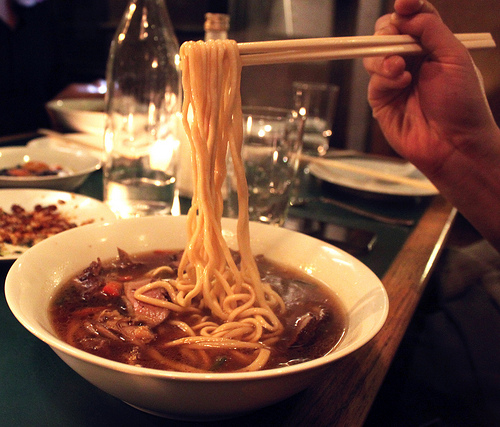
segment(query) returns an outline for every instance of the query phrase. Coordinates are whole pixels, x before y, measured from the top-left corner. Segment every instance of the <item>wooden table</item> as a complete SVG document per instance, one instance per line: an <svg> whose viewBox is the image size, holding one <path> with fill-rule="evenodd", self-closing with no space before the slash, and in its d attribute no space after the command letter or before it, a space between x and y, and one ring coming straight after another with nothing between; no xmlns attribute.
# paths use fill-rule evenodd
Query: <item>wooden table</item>
<svg viewBox="0 0 500 427"><path fill-rule="evenodd" d="M317 205L308 210L293 209L291 215L311 216L340 224L369 229L377 233L378 243L371 252L358 257L380 277L388 293L390 306L388 318L382 330L365 346L334 364L316 385L280 403L236 419L207 423L186 423L159 418L134 409L90 385L65 365L46 345L35 338L18 323L7 307L3 293L0 298L0 345L2 352L0 359L0 415L5 425L95 426L124 425L157 426L252 426L362 426L395 355L443 247L456 214L455 209L440 196L413 203L383 203L359 200L350 196L333 193L334 197L346 199L381 212L411 217L418 221L414 227L388 226L347 213L341 209ZM102 197L102 178L97 172L79 189L80 193L98 198ZM0 282L4 281L9 267L4 261L0 266ZM333 195L328 188L319 190Z"/></svg>

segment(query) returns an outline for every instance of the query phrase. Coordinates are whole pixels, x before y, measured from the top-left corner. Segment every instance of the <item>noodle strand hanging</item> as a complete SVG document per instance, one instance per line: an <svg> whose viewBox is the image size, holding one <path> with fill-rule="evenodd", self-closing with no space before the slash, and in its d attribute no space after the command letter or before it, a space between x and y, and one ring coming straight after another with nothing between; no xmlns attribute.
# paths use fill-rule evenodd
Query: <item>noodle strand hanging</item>
<svg viewBox="0 0 500 427"><path fill-rule="evenodd" d="M153 305L162 305L175 311L185 310L200 314L207 309L219 322L207 321L198 315L194 323L175 323L185 333L185 337L172 341L168 346L181 346L187 349L203 351L212 347L255 351L254 356L242 370L255 370L263 368L271 353L265 346L276 341L284 329L276 314L284 311L284 304L280 296L267 284L262 282L250 245L248 209L248 191L241 154L243 136L240 89L241 61L236 42L231 40L217 40L206 42L188 42L183 44L180 50L184 92L183 123L191 147L193 175L193 193L192 204L187 216L188 242L179 265L177 280L153 282L135 291L135 297ZM239 211L237 230L238 248L241 260L239 266L235 263L232 253L223 236L221 223L223 208L222 187L226 177L226 159L229 152L232 158L237 179ZM157 301L144 295L147 290L164 286L172 302Z"/></svg>

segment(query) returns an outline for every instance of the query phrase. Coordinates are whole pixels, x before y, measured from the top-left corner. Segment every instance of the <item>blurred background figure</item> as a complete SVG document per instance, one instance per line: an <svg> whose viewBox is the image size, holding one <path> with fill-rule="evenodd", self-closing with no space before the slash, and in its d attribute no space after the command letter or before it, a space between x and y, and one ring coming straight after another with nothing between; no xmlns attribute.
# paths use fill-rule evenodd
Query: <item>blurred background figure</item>
<svg viewBox="0 0 500 427"><path fill-rule="evenodd" d="M48 126L48 117L43 106L46 102L65 86L64 72L61 68L59 41L57 22L54 18L52 4L52 0L0 0L0 135L33 131L42 126Z"/></svg>
<svg viewBox="0 0 500 427"><path fill-rule="evenodd" d="M50 127L50 121L45 108L45 103L54 98L88 96L101 89L111 38L115 30L114 21L110 21L109 2L100 0L0 0L0 136L37 131L39 127ZM119 14L121 15L124 7L120 3Z"/></svg>

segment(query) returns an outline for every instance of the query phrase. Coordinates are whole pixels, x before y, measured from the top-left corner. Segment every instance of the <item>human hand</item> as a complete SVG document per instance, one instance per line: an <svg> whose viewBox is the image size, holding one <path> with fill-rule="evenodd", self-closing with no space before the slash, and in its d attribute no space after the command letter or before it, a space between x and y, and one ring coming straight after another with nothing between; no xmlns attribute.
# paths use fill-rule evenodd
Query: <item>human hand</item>
<svg viewBox="0 0 500 427"><path fill-rule="evenodd" d="M448 27L444 24L435 8L427 0L395 0L395 14L382 16L376 23L375 34L409 34L417 38L428 53L424 56L404 58L400 56L365 58L364 64L371 77L368 89L368 99L375 117L389 142L398 153L412 162L432 179L444 168L459 167L463 162L463 156L481 156L499 148L489 146L489 141L495 140L489 135L497 129L487 103L480 77L466 48L457 40Z"/></svg>

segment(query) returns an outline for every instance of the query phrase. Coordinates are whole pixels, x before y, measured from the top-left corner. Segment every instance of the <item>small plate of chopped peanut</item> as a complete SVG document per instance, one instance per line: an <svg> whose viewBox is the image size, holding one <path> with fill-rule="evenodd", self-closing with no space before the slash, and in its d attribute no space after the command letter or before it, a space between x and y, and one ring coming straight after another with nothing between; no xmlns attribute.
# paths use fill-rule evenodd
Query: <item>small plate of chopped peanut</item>
<svg viewBox="0 0 500 427"><path fill-rule="evenodd" d="M116 217L106 204L98 200L78 194L62 191L38 189L0 189L0 261L14 260L36 243L49 237L69 229L88 224L113 221Z"/></svg>
<svg viewBox="0 0 500 427"><path fill-rule="evenodd" d="M44 188L71 191L79 187L91 173L101 168L101 159L85 151L79 151L59 149L48 147L43 148L23 147L2 147L0 151L0 187L31 188Z"/></svg>

